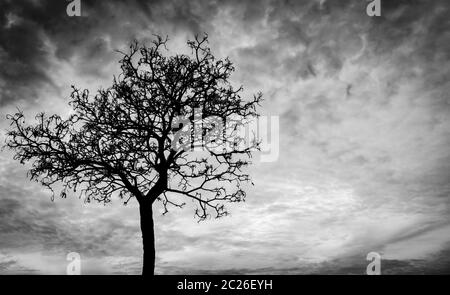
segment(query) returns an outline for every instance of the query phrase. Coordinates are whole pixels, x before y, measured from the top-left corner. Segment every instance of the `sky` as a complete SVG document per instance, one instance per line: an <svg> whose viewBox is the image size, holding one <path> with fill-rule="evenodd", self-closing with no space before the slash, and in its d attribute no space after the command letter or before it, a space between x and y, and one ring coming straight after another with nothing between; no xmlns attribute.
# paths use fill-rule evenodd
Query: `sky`
<svg viewBox="0 0 450 295"><path fill-rule="evenodd" d="M194 206L172 210L163 217L161 204L155 204L156 274L364 274L368 263L366 256L370 251L381 254L381 274L411 274L450 273L450 3L444 0L381 1L381 16L369 17L366 13L367 0L258 1L95 1L81 0L81 16L69 17L66 12L67 1L19 0L0 0L0 142L4 142L8 123L5 116L21 108L31 123L35 113L43 111L67 116L71 84L94 91L111 86L113 75L119 73L117 50L125 50L133 39L148 43L157 34L169 37L168 49L171 55L187 51L186 42L196 34L208 33L210 47L217 57L230 57L236 67L232 82L244 86L244 97L261 90L263 94L262 114L279 117L279 158L272 162L255 161L248 171L256 185L248 189L246 202L228 206L232 216L198 223L194 216ZM0 274L66 274L68 252L80 253L82 274L140 274L142 248L137 202L125 205L118 199L109 204L86 204L75 196L51 201L51 192L26 178L27 167L13 160L11 151L2 150L0 156Z"/></svg>

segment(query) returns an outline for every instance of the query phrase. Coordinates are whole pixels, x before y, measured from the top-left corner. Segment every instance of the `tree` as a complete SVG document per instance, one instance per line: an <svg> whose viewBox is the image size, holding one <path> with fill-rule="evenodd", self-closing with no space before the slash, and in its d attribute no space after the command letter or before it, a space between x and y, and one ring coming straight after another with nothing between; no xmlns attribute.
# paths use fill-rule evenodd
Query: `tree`
<svg viewBox="0 0 450 295"><path fill-rule="evenodd" d="M186 203L179 200L187 198L198 204L194 214L202 221L213 215L217 218L227 215L226 202L240 202L245 200L244 183L249 182L251 177L242 169L250 163L251 152L260 145L245 127L258 115L256 109L262 98L261 92L246 100L241 98L242 87L236 88L231 85L230 76L235 70L230 59L216 59L209 48L207 35L187 42L191 54L168 55L167 40L157 36L150 47L133 42L128 53L122 53L120 75L114 78L111 87L99 90L94 96L73 86L70 102L73 112L67 119L54 115L37 114L34 126L26 124L22 111L7 116L12 126L7 135L6 146L15 152L14 158L22 163L31 162L29 177L47 187L53 192L58 185L64 198L69 190L79 194L88 202L92 200L108 203L115 194L127 204L133 197L138 201L143 244L143 274L154 274L155 248L153 205L157 199L162 204L165 214L170 206L183 207Z"/></svg>

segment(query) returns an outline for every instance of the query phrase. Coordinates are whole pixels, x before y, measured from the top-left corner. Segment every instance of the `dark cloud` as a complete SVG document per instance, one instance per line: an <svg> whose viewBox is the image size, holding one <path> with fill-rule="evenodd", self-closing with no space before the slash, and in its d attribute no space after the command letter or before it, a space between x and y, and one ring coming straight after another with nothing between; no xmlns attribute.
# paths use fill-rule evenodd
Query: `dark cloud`
<svg viewBox="0 0 450 295"><path fill-rule="evenodd" d="M365 3L361 1L271 1L260 3L241 1L225 1L220 3L212 1L145 1L137 0L126 3L119 1L82 1L82 17L67 17L66 6L69 2L53 0L41 1L22 0L18 1L3 1L0 7L0 57L2 65L0 75L2 86L0 103L4 105L19 99L34 100L37 96L37 91L44 86L55 87L47 73L52 54L58 59L69 61L74 55L79 57L74 67L83 73L97 76L102 73L102 68L118 58L112 51L138 37L137 32L146 30L150 33L169 34L185 31L190 35L203 32L212 32L217 29L211 25L219 11L230 9L233 18L244 26L261 23L266 19L269 25L277 29L277 34L270 36L254 47L245 49L255 58L255 63L263 58L268 69L274 64L284 64L283 69L303 78L324 71L331 76L341 70L344 51L351 50L357 51L361 46L360 34L369 33L369 45L377 52L387 52L419 34L413 30L419 26L424 26L423 39L420 44L421 58L435 56L441 53L448 59L448 5L443 1L405 1L383 3L383 13L381 18L370 18L365 15ZM308 50L289 58L277 57L277 47L293 46L304 45ZM422 14L425 10L431 12L429 16Z"/></svg>
<svg viewBox="0 0 450 295"><path fill-rule="evenodd" d="M321 263L302 265L301 264L297 267L285 268L280 268L275 266L262 268L239 268L214 270L204 269L191 269L173 266L162 266L160 269L163 274L179 274L202 275L261 275L265 274L278 275L351 275L365 275L367 266L371 262L366 260L366 255L363 254L350 257L341 258ZM381 273L384 275L446 275L450 274L450 260L448 256L450 249L440 251L428 259L395 260L389 259L381 259Z"/></svg>
<svg viewBox="0 0 450 295"><path fill-rule="evenodd" d="M139 230L138 223L128 224L119 219L112 219L99 214L95 217L95 222L88 222L94 217L79 211L83 205L81 200L75 199L56 199L53 203L50 199L51 192L43 190L38 192L28 185L22 169L11 169L10 173L0 181L0 250L7 252L18 252L40 251L48 255L60 255L64 256L71 251L76 251L87 257L100 257L113 255L122 255L130 253L123 247L125 243L131 242L127 247L139 252ZM96 209L107 214L108 210L115 210L109 206L100 206ZM120 208L124 210L134 210L131 208Z"/></svg>
<svg viewBox="0 0 450 295"><path fill-rule="evenodd" d="M71 62L74 56L78 57L73 67L81 73L97 77L102 73L103 68L114 62L117 57L114 52L138 37L137 32L148 29L148 39L152 33L169 34L175 30L188 31L192 34L207 31L201 25L204 20L213 16L215 8L213 4L195 2L163 1L144 1L138 0L125 3L121 1L95 1L85 0L81 1L82 17L69 17L66 13L66 6L71 1L47 0L42 1L20 0L18 1L1 1L0 6L0 61L1 65L0 74L0 106L21 100L32 101L38 99L38 91L44 87L56 88L48 73L52 58ZM159 23L160 28L156 29L154 23Z"/></svg>
<svg viewBox="0 0 450 295"><path fill-rule="evenodd" d="M287 265L299 257L293 254L328 243L333 247L342 240L323 234L327 229L347 224L364 233L348 239L364 246L376 244L380 248L389 243L408 241L433 230L448 219L449 179L450 173L448 148L449 76L450 39L448 1L382 1L382 17L369 18L365 13L366 1L144 1L102 1L82 0L82 17L67 17L66 10L67 1L0 1L0 107L12 106L31 107L42 95L43 89L59 92L59 79L66 84L112 78L111 65L116 65L117 56L113 49L121 49L133 39L149 40L153 33L168 35L175 43L196 33L209 32L213 49L230 56L237 66L238 82L251 89L264 90L267 111L280 115L282 148L280 162L254 169L258 183L267 184L267 191L252 192L251 210L241 212L246 223L235 227L220 227L210 231L198 226L193 234L184 231L193 225L182 225L182 230L175 230L176 223L165 218L157 228L158 268L163 273L340 273L359 274L364 272L366 264L364 254L301 267L285 268L250 266L246 268L223 268L216 271L205 269L199 257L198 267L174 267L173 261L165 260L173 253L204 253L207 248L236 261L248 257L251 263L267 258L267 249L277 253L280 264ZM0 261L0 273L19 268L21 262L14 255L20 253L40 253L57 256L64 263L64 255L69 250L78 251L91 262L90 272L139 273L141 248L136 208L111 207L82 210L81 200L57 200L52 203L48 194L29 184L23 170L14 170L15 164L4 162L0 183L0 250L10 256ZM401 229L395 237L388 235L375 243L367 235L365 225L349 219L364 220L352 206L368 210L383 208L386 203L398 210L385 209L384 220L408 211L414 220ZM448 250L428 259L385 260L385 273L448 273ZM330 176L351 186L351 195L363 201L364 207L334 187L320 191L320 195L302 202L309 194L296 192L305 185L301 182L286 189L277 183L288 178L292 184L311 172L321 185ZM301 240L305 234L306 246L299 242L299 250L285 249L293 239ZM66 78L56 75L63 64L69 68ZM319 199L336 195L344 196L336 202ZM111 268L96 264L101 257ZM380 84L380 91L374 95L374 83ZM315 226L320 227L320 232L308 232ZM47 107L40 105L33 108L40 111ZM263 217L268 219L263 225L258 223ZM319 242L313 239L318 235L324 239ZM430 218L417 221L423 214ZM302 227L301 221L313 223ZM349 242L343 247L353 250ZM172 216L183 216L177 210ZM379 73L378 82L372 76ZM111 256L123 257L116 261Z"/></svg>
<svg viewBox="0 0 450 295"><path fill-rule="evenodd" d="M4 273L6 270L12 266L16 265L18 263L14 260L8 260L6 261L0 261L0 272Z"/></svg>

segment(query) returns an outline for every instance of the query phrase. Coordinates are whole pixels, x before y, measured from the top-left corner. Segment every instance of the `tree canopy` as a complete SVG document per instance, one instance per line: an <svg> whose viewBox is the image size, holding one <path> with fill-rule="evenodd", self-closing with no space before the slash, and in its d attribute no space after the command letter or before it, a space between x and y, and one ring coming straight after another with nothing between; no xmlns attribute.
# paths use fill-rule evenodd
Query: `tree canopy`
<svg viewBox="0 0 450 295"><path fill-rule="evenodd" d="M249 164L252 151L259 146L257 139L251 136L245 126L258 115L257 108L262 98L261 92L248 99L241 98L243 87L233 87L229 79L235 68L228 58L216 59L208 46L208 37L206 35L187 42L192 54L169 55L166 46L168 39L157 36L150 47L134 42L126 53L121 52L121 73L113 79L112 87L99 90L94 96L88 91L73 87L69 103L73 109L72 115L65 119L57 115L37 114L37 124L27 125L22 111L9 116L11 127L7 134L7 146L15 151L15 157L22 163L31 162L29 176L53 191L62 183L61 194L64 198L70 189L89 201L94 200L108 204L115 193L126 203L133 197L140 203L161 201L167 213L169 205L181 207L185 204L176 195L187 197L197 203L196 215L201 221L209 216L212 211L216 218L227 214L224 202L239 202L244 200L245 194L242 184L251 180L243 168Z"/></svg>

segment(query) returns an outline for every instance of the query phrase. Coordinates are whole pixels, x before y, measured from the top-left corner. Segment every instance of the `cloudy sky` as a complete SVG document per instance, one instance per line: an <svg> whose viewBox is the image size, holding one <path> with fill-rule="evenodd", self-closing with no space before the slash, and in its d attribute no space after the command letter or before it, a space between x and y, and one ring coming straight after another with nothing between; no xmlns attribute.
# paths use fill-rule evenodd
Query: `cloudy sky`
<svg viewBox="0 0 450 295"><path fill-rule="evenodd" d="M166 215L156 214L156 274L244 273L248 274L365 273L367 253L374 251L382 255L382 273L450 273L450 4L447 0L382 1L381 17L369 17L366 13L367 1L318 0L304 1L81 1L81 17L69 17L66 12L67 1L21 0L0 0L0 140L4 142L4 130L9 126L4 116L20 107L30 119L39 111L67 115L70 84L94 90L111 85L112 75L119 73L117 49L125 49L131 40L151 41L153 34L168 35L170 53L186 52L185 42L197 33L208 32L212 50L219 57L229 56L237 68L232 82L244 85L246 96L261 90L265 99L261 112L280 117L279 159L269 163L256 160L250 171L256 186L249 189L246 203L230 207L231 217L198 223L193 217L193 208L175 209ZM83 274L139 274L141 270L141 238L136 202L125 207L118 199L107 205L85 204L75 196L50 201L51 193L26 178L26 168L13 160L11 152L1 151L0 159L0 274L64 274L67 266L66 255L73 251L81 254Z"/></svg>

